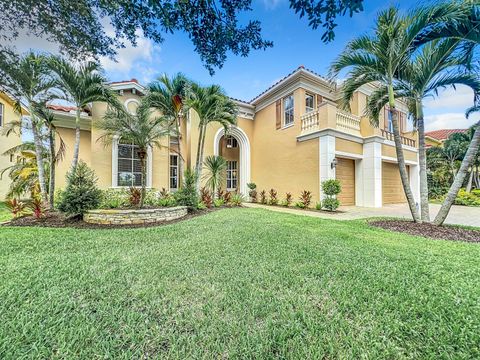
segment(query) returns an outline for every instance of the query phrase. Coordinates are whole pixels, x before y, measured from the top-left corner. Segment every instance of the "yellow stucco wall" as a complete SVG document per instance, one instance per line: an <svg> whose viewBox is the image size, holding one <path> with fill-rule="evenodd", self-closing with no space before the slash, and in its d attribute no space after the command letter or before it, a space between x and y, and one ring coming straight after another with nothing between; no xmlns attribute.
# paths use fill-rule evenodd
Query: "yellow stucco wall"
<svg viewBox="0 0 480 360"><path fill-rule="evenodd" d="M256 183L258 191L274 188L279 193L279 198L283 199L286 192L291 192L296 201L302 190L308 190L312 192L315 201L319 199L319 138L301 142L297 142L296 138L301 132L300 116L304 113L304 100L305 92L302 88L294 92L294 125L287 128L276 130L276 113L275 102L256 113L254 124L254 135L252 143L252 161L251 180Z"/></svg>
<svg viewBox="0 0 480 360"><path fill-rule="evenodd" d="M58 148L60 137L65 143L66 148L65 150L65 154L62 160L58 162L56 170L56 188L63 189L66 183L66 175L70 169L73 157L75 138L75 129L65 128L58 128L58 133L56 137L56 143ZM82 130L80 138L80 146L79 159L84 161L87 165L91 167L91 160L92 156L91 147L91 135L90 131Z"/></svg>
<svg viewBox="0 0 480 360"><path fill-rule="evenodd" d="M0 126L0 171L14 164L14 162L17 160L12 158L13 162L10 161L10 156L2 155L5 151L21 143L21 139L20 135L16 134L12 134L8 136L8 137L2 134L4 126L9 123L20 119L21 115L14 111L13 103L7 96L0 92L0 103L2 103L4 107L3 120L3 126ZM5 172L0 180L0 201L4 200L5 196L8 191L10 184L10 180L8 176L8 172Z"/></svg>
<svg viewBox="0 0 480 360"><path fill-rule="evenodd" d="M336 151L338 151L350 153L362 155L363 153L363 145L359 143L348 140L337 138L336 139L335 143Z"/></svg>
<svg viewBox="0 0 480 360"><path fill-rule="evenodd" d="M388 156L386 157L396 158L396 150L394 146L386 145L387 144L382 144L382 156ZM404 151L405 160L412 161L417 161L417 153L412 151L406 150L404 148L403 152Z"/></svg>

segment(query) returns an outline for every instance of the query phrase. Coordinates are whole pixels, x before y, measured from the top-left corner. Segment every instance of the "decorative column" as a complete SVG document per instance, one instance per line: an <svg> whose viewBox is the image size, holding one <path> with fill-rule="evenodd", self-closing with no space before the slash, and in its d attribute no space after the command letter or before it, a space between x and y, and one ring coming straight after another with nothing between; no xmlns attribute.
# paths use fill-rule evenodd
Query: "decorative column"
<svg viewBox="0 0 480 360"><path fill-rule="evenodd" d="M324 135L319 137L319 159L320 181L320 197L322 201L325 197L321 189L321 185L323 181L330 179L335 179L336 175L335 172L335 168L332 168L332 163L335 158L335 148L336 146L335 137L331 135Z"/></svg>
<svg viewBox="0 0 480 360"><path fill-rule="evenodd" d="M371 137L364 142L364 159L361 161L363 169L363 204L358 204L367 207L382 207L382 146L383 138Z"/></svg>

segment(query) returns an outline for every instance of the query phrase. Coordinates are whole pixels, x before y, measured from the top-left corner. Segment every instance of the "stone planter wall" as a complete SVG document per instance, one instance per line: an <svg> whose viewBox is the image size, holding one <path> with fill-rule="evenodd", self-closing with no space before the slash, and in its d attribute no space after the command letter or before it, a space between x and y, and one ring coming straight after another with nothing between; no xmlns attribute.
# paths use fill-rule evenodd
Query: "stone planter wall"
<svg viewBox="0 0 480 360"><path fill-rule="evenodd" d="M169 221L184 217L187 213L187 207L181 206L176 207L172 207L149 209L117 210L119 209L109 210L91 210L84 214L84 221L88 223L113 225L147 224L152 223Z"/></svg>

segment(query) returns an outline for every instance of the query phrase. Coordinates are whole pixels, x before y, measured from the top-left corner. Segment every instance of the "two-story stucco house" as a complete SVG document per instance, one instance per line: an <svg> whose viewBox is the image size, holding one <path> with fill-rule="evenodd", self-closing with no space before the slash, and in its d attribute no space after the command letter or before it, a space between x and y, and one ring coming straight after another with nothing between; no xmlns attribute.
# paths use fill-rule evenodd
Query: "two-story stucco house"
<svg viewBox="0 0 480 360"><path fill-rule="evenodd" d="M396 155L388 116L383 116L379 128L372 127L368 118L363 117L366 101L373 88L366 87L355 93L350 113L338 108L339 91L319 75L302 67L300 67L249 102L235 100L239 108L237 125L225 134L220 125L210 125L206 137L205 156L216 154L224 156L228 162L226 181L224 188L248 194L247 183L256 182L259 191L274 188L282 198L286 192L291 192L296 199L302 190L310 190L317 201L321 198L321 181L336 178L341 180L343 189L339 197L343 205L380 207L384 204L404 202L404 197L396 161ZM100 133L95 127L95 122L105 113L106 104L94 102L88 112L82 113L80 157L95 171L99 179L99 186L103 188L138 185L140 181L138 162L131 144L123 144L120 140L107 148L99 139ZM152 149L148 154L147 185L154 188L165 188L175 191L178 186L178 155L168 150L176 146L177 139L164 139L164 147ZM59 165L57 182L60 187L64 186L66 173L70 165L73 149L74 129L74 108L55 106L53 110L56 116L61 135L68 146L65 160ZM409 168L411 186L418 200L418 155L416 134L407 131L406 120L406 108L399 104L405 157ZM191 110L181 129L182 152L187 166L192 166L195 160L198 137L198 116ZM110 84L129 111L134 111L146 89L134 79Z"/></svg>
<svg viewBox="0 0 480 360"><path fill-rule="evenodd" d="M19 120L21 116L16 110L15 112L14 101L11 97L4 93L0 92L0 173L5 169L15 164L17 160L14 155L4 155L4 152L22 143L21 136L17 133L11 133L8 137L3 134L3 130L8 123ZM8 172L5 172L0 178L0 200L4 199L8 191L10 184L10 180L8 176ZM26 113L25 109L22 109L24 116Z"/></svg>

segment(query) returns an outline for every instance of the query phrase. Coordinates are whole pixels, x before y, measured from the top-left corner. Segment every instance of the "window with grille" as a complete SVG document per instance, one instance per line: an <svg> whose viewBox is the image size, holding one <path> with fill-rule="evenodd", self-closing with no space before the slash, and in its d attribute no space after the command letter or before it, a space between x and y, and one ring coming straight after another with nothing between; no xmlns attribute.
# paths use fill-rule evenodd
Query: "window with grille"
<svg viewBox="0 0 480 360"><path fill-rule="evenodd" d="M4 104L2 103L0 103L0 126L3 126L4 122Z"/></svg>
<svg viewBox="0 0 480 360"><path fill-rule="evenodd" d="M294 100L293 95L289 95L283 99L284 113L284 126L288 125L293 124L294 120Z"/></svg>
<svg viewBox="0 0 480 360"><path fill-rule="evenodd" d="M231 191L237 189L238 175L237 165L237 161L227 161L227 172L226 176L227 180L227 190Z"/></svg>
<svg viewBox="0 0 480 360"><path fill-rule="evenodd" d="M170 155L170 190L174 190L178 189L178 155Z"/></svg>
<svg viewBox="0 0 480 360"><path fill-rule="evenodd" d="M120 142L118 145L118 151L117 186L141 186L142 182L141 164L139 155L138 154L138 146L131 143L124 143Z"/></svg>
<svg viewBox="0 0 480 360"><path fill-rule="evenodd" d="M307 93L306 92L305 99L305 107L306 111L304 112L308 113L314 110L315 101L314 100L314 95Z"/></svg>
<svg viewBox="0 0 480 360"><path fill-rule="evenodd" d="M226 144L227 148L237 148L238 146L238 144L237 139L230 135L226 137Z"/></svg>

